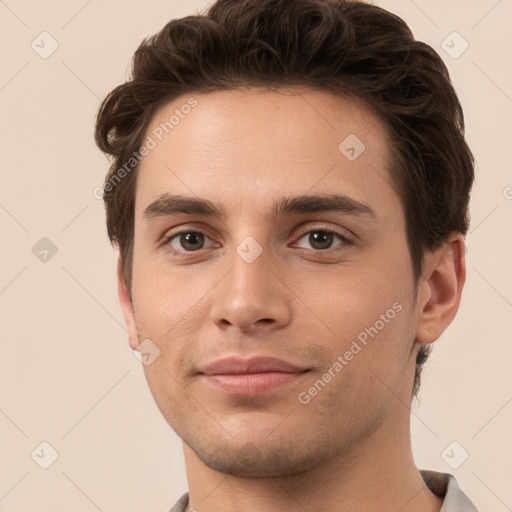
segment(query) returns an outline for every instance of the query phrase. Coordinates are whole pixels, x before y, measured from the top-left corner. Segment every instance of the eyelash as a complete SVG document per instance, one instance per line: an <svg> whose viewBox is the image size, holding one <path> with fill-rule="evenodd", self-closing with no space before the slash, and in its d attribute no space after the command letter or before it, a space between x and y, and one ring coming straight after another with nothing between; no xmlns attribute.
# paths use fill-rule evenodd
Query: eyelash
<svg viewBox="0 0 512 512"><path fill-rule="evenodd" d="M297 239L297 241L301 239L306 235L317 232L320 232L335 235L341 240L341 244L332 248L324 249L325 250L317 249L307 249L314 252L321 253L325 253L334 251L338 250L342 250L346 248L346 246L352 245L355 241L355 237L350 237L345 234L331 228L319 226L312 229L310 228L302 231Z"/></svg>
<svg viewBox="0 0 512 512"><path fill-rule="evenodd" d="M319 232L335 235L339 238L341 242L338 246L330 247L326 249L305 249L305 250L317 253L332 253L334 251L339 251L347 248L346 247L354 244L355 238L350 237L345 234L330 228L320 226L312 229L310 228L301 232L297 239L295 240L300 241L304 236L312 233ZM190 229L183 229L166 236L163 241L163 245L169 247L172 241L181 235L193 233L203 235L208 239L210 239L207 234L200 230ZM187 251L183 249L176 250L178 249L170 248L174 253L191 254L198 253L205 248L203 248L193 251Z"/></svg>

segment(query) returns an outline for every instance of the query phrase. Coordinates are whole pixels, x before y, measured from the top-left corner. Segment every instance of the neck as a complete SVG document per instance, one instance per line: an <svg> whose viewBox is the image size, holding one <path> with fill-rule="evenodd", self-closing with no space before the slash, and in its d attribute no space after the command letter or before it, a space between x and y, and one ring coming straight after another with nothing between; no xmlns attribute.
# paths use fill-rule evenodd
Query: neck
<svg viewBox="0 0 512 512"><path fill-rule="evenodd" d="M351 448L350 453L334 456L316 468L296 475L268 478L250 478L227 475L217 472L206 466L185 443L184 448L191 509L201 512L219 512L227 510L275 512L285 510L292 512L303 512L307 510L335 510L339 512L375 510L399 510L403 512L438 512L442 504L442 499L433 495L427 488L413 460L410 440L409 415L403 402L397 400L394 411L377 431L357 446Z"/></svg>

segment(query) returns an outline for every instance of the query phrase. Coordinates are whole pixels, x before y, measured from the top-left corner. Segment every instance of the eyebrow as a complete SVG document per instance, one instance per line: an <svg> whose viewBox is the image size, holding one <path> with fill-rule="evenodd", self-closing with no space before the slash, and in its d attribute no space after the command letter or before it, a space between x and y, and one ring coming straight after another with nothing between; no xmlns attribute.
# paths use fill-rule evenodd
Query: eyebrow
<svg viewBox="0 0 512 512"><path fill-rule="evenodd" d="M370 206L345 195L335 194L327 195L304 195L280 198L273 205L270 211L269 217L274 220L288 215L305 213L326 212L336 212L367 217L372 220L376 220L377 216ZM218 206L206 199L177 195L166 194L160 196L144 209L143 218L148 221L156 218L173 216L179 214L187 214L209 216L224 220L227 216L223 206Z"/></svg>

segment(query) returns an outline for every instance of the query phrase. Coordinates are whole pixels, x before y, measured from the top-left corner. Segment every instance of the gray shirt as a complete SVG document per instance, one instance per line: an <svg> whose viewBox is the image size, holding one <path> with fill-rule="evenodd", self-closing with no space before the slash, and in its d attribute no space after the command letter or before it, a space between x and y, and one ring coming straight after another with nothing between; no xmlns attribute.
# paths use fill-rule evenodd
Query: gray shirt
<svg viewBox="0 0 512 512"><path fill-rule="evenodd" d="M466 495L460 489L454 476L447 473L439 473L430 471L422 470L421 474L428 488L437 496L444 498L443 505L439 512L478 512L476 508ZM188 493L185 493L169 512L185 512L188 505Z"/></svg>

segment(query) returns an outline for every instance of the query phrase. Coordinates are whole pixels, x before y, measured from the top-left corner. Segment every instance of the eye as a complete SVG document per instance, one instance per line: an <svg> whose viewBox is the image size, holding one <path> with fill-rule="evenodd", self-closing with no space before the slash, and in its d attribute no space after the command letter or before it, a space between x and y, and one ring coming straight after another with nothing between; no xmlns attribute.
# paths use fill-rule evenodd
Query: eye
<svg viewBox="0 0 512 512"><path fill-rule="evenodd" d="M203 233L198 231L183 231L169 236L165 243L171 246L174 250L190 252L197 251L204 248L207 241L211 242L210 248L211 247L216 245Z"/></svg>
<svg viewBox="0 0 512 512"><path fill-rule="evenodd" d="M333 247L333 244L337 239L340 242L335 247L342 245L352 243L346 236L330 230L320 229L315 230L311 230L303 234L296 244L299 247L307 249L313 249L319 251L330 249Z"/></svg>

